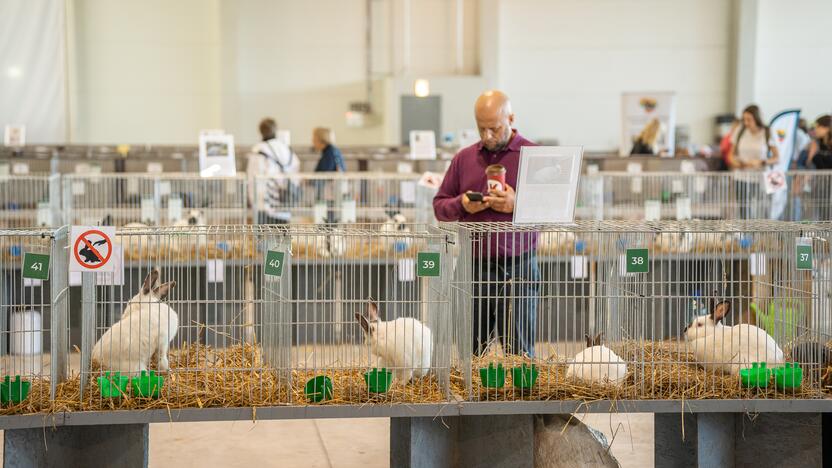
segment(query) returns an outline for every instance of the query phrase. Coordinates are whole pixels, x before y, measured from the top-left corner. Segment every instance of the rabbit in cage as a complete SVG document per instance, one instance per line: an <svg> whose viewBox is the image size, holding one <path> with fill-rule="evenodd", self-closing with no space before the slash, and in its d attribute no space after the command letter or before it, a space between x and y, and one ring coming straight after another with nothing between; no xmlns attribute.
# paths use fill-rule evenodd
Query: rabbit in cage
<svg viewBox="0 0 832 468"><path fill-rule="evenodd" d="M432 342L431 329L415 318L400 318L390 321L381 321L376 303L369 299L367 315L356 313L355 317L364 331L367 342L370 346L371 352L379 357L378 367L392 370L395 379L403 384L409 383L413 377L420 378L426 376L430 370L431 360Z"/></svg>
<svg viewBox="0 0 832 468"><path fill-rule="evenodd" d="M92 359L96 361L106 370L130 374L136 374L147 369L153 355L157 354L160 371L169 371L168 354L169 345L178 331L178 314L169 306L162 302L176 283L172 281L163 284L159 283L160 272L155 267L146 277L138 294L128 301L120 320L107 330L93 347Z"/></svg>
<svg viewBox="0 0 832 468"><path fill-rule="evenodd" d="M382 233L387 234L388 250L396 252L402 252L406 251L411 247L412 239L405 234L410 233L410 229L407 225L407 218L398 211L390 216L381 226Z"/></svg>
<svg viewBox="0 0 832 468"><path fill-rule="evenodd" d="M619 383L625 379L627 372L627 365L617 354L607 347L601 344L601 332L593 337L585 335L587 348L576 355L567 369L566 376L592 383L600 383L604 382Z"/></svg>
<svg viewBox="0 0 832 468"><path fill-rule="evenodd" d="M171 224L173 226L202 226L207 225L206 217L202 211L197 209L190 209L187 213L183 213L183 216L178 219L174 220Z"/></svg>
<svg viewBox="0 0 832 468"><path fill-rule="evenodd" d="M684 334L697 362L706 370L717 370L738 376L740 369L749 368L753 362L765 362L770 368L785 363L784 353L773 338L762 329L748 324L741 324L733 326L726 326L721 323L730 310L730 302L722 301L712 306L709 314L696 317L685 329Z"/></svg>

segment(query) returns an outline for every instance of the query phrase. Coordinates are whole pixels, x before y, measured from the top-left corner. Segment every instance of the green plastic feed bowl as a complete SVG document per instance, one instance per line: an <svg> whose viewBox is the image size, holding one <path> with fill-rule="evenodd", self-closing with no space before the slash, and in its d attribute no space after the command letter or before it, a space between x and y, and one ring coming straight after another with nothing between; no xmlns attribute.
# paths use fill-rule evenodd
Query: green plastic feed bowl
<svg viewBox="0 0 832 468"><path fill-rule="evenodd" d="M778 389L785 390L795 389L801 386L803 374L802 369L798 363L794 363L786 362L784 367L779 367L774 369L775 383Z"/></svg>
<svg viewBox="0 0 832 468"><path fill-rule="evenodd" d="M379 368L374 368L364 374L364 378L370 393L386 393L389 389L392 383L392 372L385 368L377 369Z"/></svg>
<svg viewBox="0 0 832 468"><path fill-rule="evenodd" d="M31 382L27 381L22 381L19 375L15 375L15 380L12 381L10 376L5 376L3 381L0 385L0 400L4 404L12 403L16 404L26 399L30 390Z"/></svg>
<svg viewBox="0 0 832 468"><path fill-rule="evenodd" d="M132 389L134 397L147 398L159 398L160 391L164 384L164 378L155 374L152 370L149 375L143 370L141 376L132 378Z"/></svg>
<svg viewBox="0 0 832 468"><path fill-rule="evenodd" d="M502 388L505 384L505 370L502 364L497 364L496 368L493 363L490 363L488 367L479 369L482 385L488 388Z"/></svg>
<svg viewBox="0 0 832 468"><path fill-rule="evenodd" d="M327 376L317 376L306 382L304 393L307 399L311 402L319 402L332 399L333 389L332 381Z"/></svg>
<svg viewBox="0 0 832 468"><path fill-rule="evenodd" d="M539 374L539 370L534 364L530 366L524 364L521 366L512 368L512 379L514 387L524 389L528 389L533 387Z"/></svg>
<svg viewBox="0 0 832 468"><path fill-rule="evenodd" d="M748 388L756 387L765 388L767 387L771 378L772 371L766 367L766 363L764 362L760 363L754 362L751 368L741 369L740 372L740 377L742 386Z"/></svg>
<svg viewBox="0 0 832 468"><path fill-rule="evenodd" d="M99 389L102 397L105 398L119 398L126 395L130 384L130 378L127 376L122 376L119 372L111 376L110 372L106 372L104 376L97 379Z"/></svg>

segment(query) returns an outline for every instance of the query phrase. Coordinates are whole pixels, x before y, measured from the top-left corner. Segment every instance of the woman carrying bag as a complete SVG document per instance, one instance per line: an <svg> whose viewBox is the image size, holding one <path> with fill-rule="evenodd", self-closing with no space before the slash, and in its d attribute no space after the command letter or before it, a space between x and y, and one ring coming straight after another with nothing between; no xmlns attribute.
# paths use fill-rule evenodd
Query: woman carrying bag
<svg viewBox="0 0 832 468"><path fill-rule="evenodd" d="M779 156L777 148L768 128L763 123L758 106L750 105L743 110L740 128L736 131L729 159L729 166L735 173L736 200L739 206L741 219L752 219L756 217L755 203L759 202L761 196L760 183L763 169L767 166L772 166L778 162Z"/></svg>

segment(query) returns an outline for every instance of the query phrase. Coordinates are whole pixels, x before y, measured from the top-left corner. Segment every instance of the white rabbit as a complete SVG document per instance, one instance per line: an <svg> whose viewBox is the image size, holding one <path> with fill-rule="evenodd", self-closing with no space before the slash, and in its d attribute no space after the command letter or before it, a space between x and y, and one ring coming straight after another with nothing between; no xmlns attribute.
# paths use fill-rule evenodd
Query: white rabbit
<svg viewBox="0 0 832 468"><path fill-rule="evenodd" d="M412 243L412 237L405 235L411 231L406 224L408 219L401 213L396 213L391 216L382 224L381 229L383 233L388 234L385 238L388 244L388 250L396 251L398 246L400 251L409 249Z"/></svg>
<svg viewBox="0 0 832 468"><path fill-rule="evenodd" d="M157 251L156 244L156 238L150 235L128 234L120 233L119 240L122 245L126 257L132 259L139 259L148 258ZM123 228L148 228L148 225L141 223L134 222L125 224Z"/></svg>
<svg viewBox="0 0 832 468"><path fill-rule="evenodd" d="M730 303L724 300L712 307L710 314L697 317L685 328L685 338L698 363L706 370L720 370L724 373L739 375L740 369L749 368L753 362L765 362L770 368L785 363L785 355L773 338L762 329L748 324L743 324L727 327L720 322L730 310Z"/></svg>
<svg viewBox="0 0 832 468"><path fill-rule="evenodd" d="M154 353L158 354L159 370L164 371L169 370L168 355L169 344L178 331L178 315L171 307L161 302L174 286L175 282L159 284L159 270L154 268L146 277L139 293L128 302L120 320L107 330L95 345L92 352L92 359L96 361L106 370L130 374L137 374L146 369Z"/></svg>
<svg viewBox="0 0 832 468"><path fill-rule="evenodd" d="M206 219L202 211L197 209L191 209L186 213L179 219L173 221L171 226L202 226L207 225Z"/></svg>
<svg viewBox="0 0 832 468"><path fill-rule="evenodd" d="M430 372L432 343L431 331L428 327L415 318L400 318L390 321L380 321L377 305L373 301L369 301L368 315L354 314L365 333L366 341L370 346L371 352L379 357L378 368L385 367L392 371L395 379L406 385L414 377L424 377Z"/></svg>
<svg viewBox="0 0 832 468"><path fill-rule="evenodd" d="M592 338L585 334L587 348L582 351L575 356L572 363L567 367L566 378L576 378L587 382L602 383L620 383L625 379L627 372L627 365L617 354L607 347L601 344L601 333Z"/></svg>

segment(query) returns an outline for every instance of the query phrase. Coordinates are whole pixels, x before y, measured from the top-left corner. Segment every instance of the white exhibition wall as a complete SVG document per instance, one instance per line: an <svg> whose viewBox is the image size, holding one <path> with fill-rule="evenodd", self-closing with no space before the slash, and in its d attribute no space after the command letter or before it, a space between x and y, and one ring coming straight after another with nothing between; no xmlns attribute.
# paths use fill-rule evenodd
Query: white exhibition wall
<svg viewBox="0 0 832 468"><path fill-rule="evenodd" d="M472 101L483 88L500 87L512 96L520 130L530 137L583 145L590 150L615 150L620 128L620 94L626 91L675 91L678 96L678 125L687 126L695 143L710 142L714 115L734 110L737 5L755 2L756 34L751 94L768 116L786 107L802 107L809 118L832 109L832 88L827 83L832 70L832 42L827 31L832 12L830 0L635 0L463 0L462 54L458 54L456 0L371 0L373 106L379 118L366 128L347 128L344 116L350 102L364 100L367 74L365 40L367 3L363 0L177 0L65 0L7 0L0 4L0 81L0 125L24 119L29 127L29 142L71 141L81 143L194 143L200 128L226 128L241 142L254 142L259 118L273 115L299 145L309 143L311 128L320 124L335 128L339 144L396 144L399 140L399 97L410 93L414 78L430 77L432 92L443 96L443 131L473 127ZM27 67L25 80L9 81L7 71L18 48L37 66ZM54 33L25 42L26 17L51 22L43 28ZM67 5L66 46L62 34L63 5Z"/></svg>

